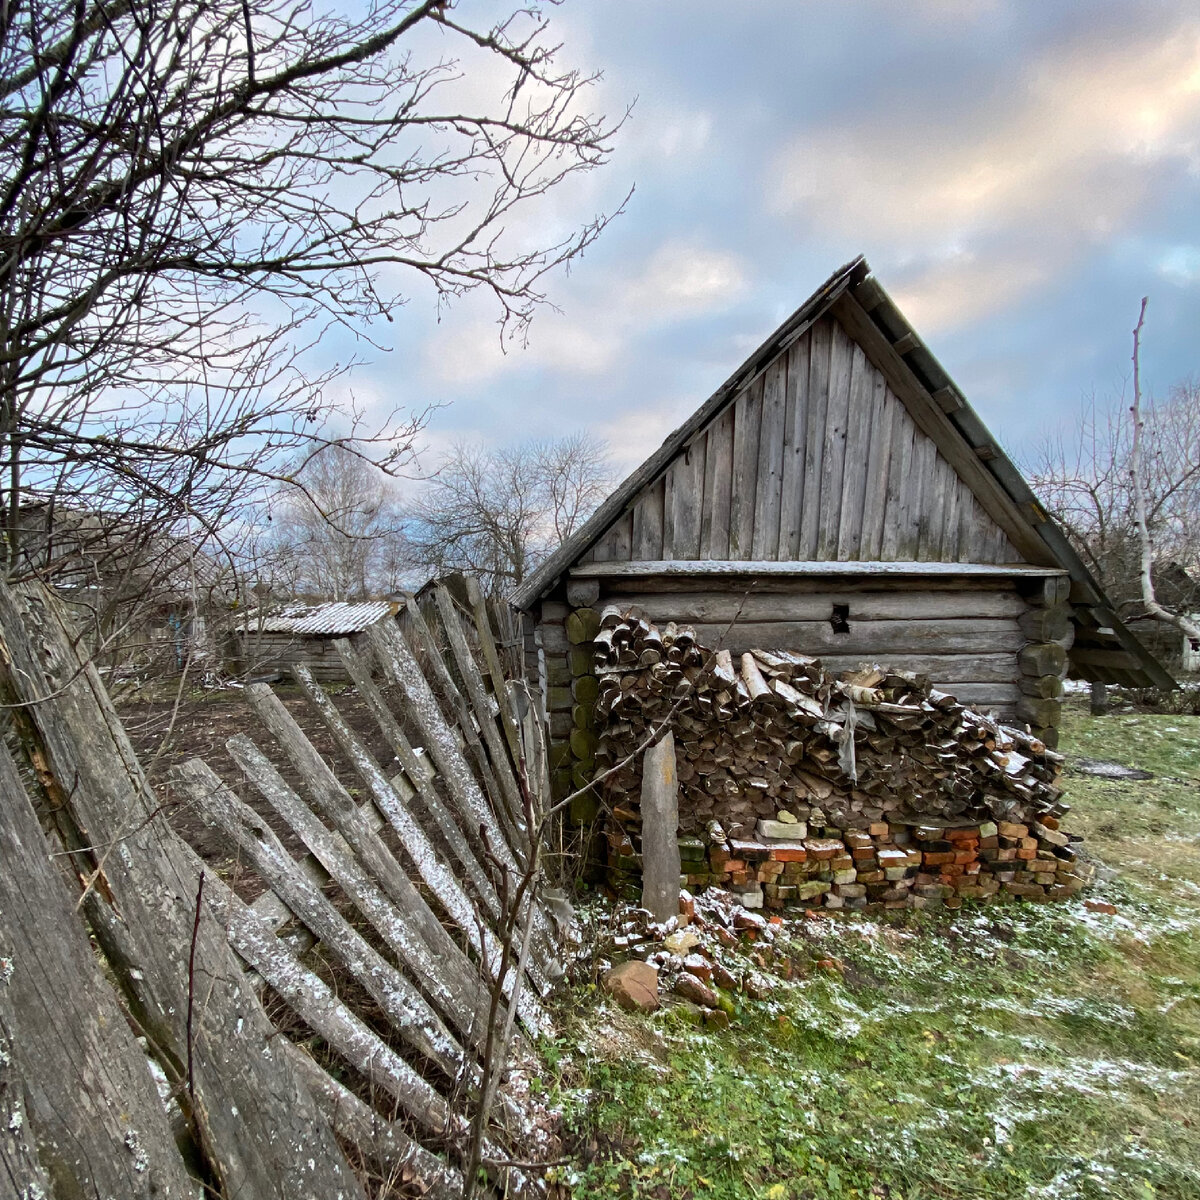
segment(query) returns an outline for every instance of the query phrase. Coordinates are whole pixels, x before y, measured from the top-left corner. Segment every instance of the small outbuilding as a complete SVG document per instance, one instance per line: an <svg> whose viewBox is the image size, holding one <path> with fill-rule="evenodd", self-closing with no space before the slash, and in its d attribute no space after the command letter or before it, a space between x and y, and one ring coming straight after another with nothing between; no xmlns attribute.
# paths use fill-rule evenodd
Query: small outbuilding
<svg viewBox="0 0 1200 1200"><path fill-rule="evenodd" d="M1056 742L1064 677L1170 689L1175 681L1123 624L1096 581L952 380L860 258L836 272L744 362L514 595L514 604L524 614L527 663L541 674L559 790L590 779L590 654L595 614L605 605L638 606L651 621L691 623L703 645L732 649L787 649L818 656L834 671L874 661L924 674L939 688Z"/></svg>
<svg viewBox="0 0 1200 1200"><path fill-rule="evenodd" d="M296 663L308 667L316 679L326 682L341 682L349 679L333 644L334 639L352 637L383 621L394 620L402 605L394 599L362 602L331 602L320 604L295 604L247 612L232 632L231 665L240 674L253 677L285 671Z"/></svg>

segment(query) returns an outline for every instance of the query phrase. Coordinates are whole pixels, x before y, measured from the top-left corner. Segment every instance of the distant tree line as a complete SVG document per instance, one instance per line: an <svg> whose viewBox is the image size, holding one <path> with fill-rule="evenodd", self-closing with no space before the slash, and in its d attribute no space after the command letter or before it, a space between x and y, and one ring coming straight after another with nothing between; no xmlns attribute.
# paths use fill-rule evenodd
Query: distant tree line
<svg viewBox="0 0 1200 1200"><path fill-rule="evenodd" d="M385 595L449 572L464 571L478 576L491 594L500 597L512 590L582 523L605 496L614 480L605 445L591 436L578 434L566 438L493 447L461 442L444 454L428 477L408 486L408 493L364 457L334 445L307 459L292 479L276 490L267 521L248 542L246 572L258 585L258 591L279 599L297 597L346 600Z"/></svg>

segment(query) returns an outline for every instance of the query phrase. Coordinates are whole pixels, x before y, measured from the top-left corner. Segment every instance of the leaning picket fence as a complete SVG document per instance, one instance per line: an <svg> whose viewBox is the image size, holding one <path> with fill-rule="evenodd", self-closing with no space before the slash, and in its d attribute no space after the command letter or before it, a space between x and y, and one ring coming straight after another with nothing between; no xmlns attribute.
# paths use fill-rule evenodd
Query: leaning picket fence
<svg viewBox="0 0 1200 1200"><path fill-rule="evenodd" d="M83 1196L179 1196L361 1198L386 1178L399 1194L459 1197L477 1184L489 1194L538 1194L540 1173L530 1159L539 1117L518 1079L536 1038L550 1029L544 998L563 968L569 908L542 888L536 838L549 792L542 728L520 682L506 680L486 603L472 582L456 598L436 587L424 611L411 600L401 618L336 647L390 759L381 762L309 671L297 666L293 679L339 750L336 763L319 753L278 695L263 683L247 688L248 730L230 739L220 764L194 759L176 766L167 798L152 790L98 676L79 652L59 606L40 588L0 589L0 699L8 716L0 766L0 1200ZM165 814L175 801L193 806L267 889L246 904L173 830ZM300 839L308 854L298 861L283 846L271 823Z"/></svg>

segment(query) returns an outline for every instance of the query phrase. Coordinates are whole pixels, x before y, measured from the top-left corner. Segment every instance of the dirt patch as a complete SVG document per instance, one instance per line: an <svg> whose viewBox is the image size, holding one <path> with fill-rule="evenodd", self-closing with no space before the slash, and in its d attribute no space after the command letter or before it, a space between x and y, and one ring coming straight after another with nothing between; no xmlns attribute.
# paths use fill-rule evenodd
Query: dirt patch
<svg viewBox="0 0 1200 1200"><path fill-rule="evenodd" d="M246 782L224 748L227 740L237 734L247 734L270 760L288 784L303 797L310 794L278 744L255 717L242 691L232 689L188 697L177 707L169 700L132 700L118 709L132 742L174 829L248 901L261 894L262 884L250 869L242 867L222 834L209 828L170 782L171 767L194 757L204 760L236 794L266 820L295 858L306 853L299 841ZM315 748L330 762L337 777L352 791L358 779L325 726L297 688L280 688L276 692ZM352 688L333 695L336 708L383 768L388 769L394 757L367 706Z"/></svg>
<svg viewBox="0 0 1200 1200"><path fill-rule="evenodd" d="M1156 776L1151 772L1114 762L1083 757L1078 757L1071 760L1068 765L1069 772L1103 779L1124 780L1149 780Z"/></svg>

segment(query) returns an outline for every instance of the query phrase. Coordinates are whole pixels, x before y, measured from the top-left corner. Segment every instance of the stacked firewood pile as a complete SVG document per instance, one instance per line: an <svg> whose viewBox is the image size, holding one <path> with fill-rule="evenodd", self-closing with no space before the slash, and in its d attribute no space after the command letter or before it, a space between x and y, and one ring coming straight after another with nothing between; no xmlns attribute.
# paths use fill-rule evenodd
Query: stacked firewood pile
<svg viewBox="0 0 1200 1200"><path fill-rule="evenodd" d="M602 770L624 763L608 780L610 862L616 883L638 870L640 769L636 751L659 726L674 730L680 791L681 855L690 886L718 883L775 899L908 902L913 896L1005 892L1060 895L1082 884L1070 838L1057 827L1066 810L1058 783L1063 759L1027 732L1009 728L933 689L923 677L870 665L836 679L814 658L784 651L710 652L697 645L691 629L670 624L660 629L636 614L610 607L603 612L593 651L599 690L595 711L602 728L595 761Z"/></svg>

